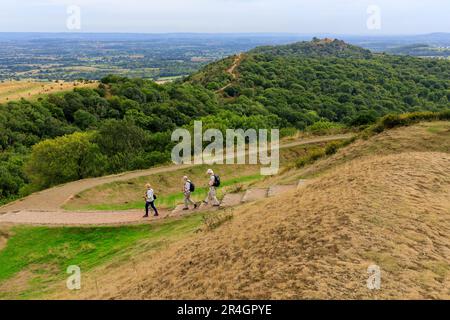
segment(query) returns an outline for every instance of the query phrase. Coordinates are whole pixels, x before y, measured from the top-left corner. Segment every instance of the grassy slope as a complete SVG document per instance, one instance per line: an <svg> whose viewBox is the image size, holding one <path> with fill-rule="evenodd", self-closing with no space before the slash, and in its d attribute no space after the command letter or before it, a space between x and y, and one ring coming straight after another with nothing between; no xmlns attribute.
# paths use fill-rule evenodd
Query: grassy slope
<svg viewBox="0 0 450 320"><path fill-rule="evenodd" d="M450 265L448 261L450 208L448 197L450 190L450 151L448 147L450 123L434 122L396 129L340 150L334 157L344 159L339 166L331 165L327 158L314 166L323 169L313 182L303 189L276 198L242 206L232 211L235 218L216 230L201 234L167 249L156 257L147 257L142 265L152 265L151 269L143 267L136 276L130 277L131 264L122 265L107 276L95 272L95 277L102 278L102 283L115 282L116 288L110 286L102 298L414 298L450 298ZM374 262L382 268L382 290L374 292L366 289L367 267ZM91 280L77 297L99 297ZM291 177L294 172L287 172L284 178ZM69 297L62 292L58 297Z"/></svg>
<svg viewBox="0 0 450 320"><path fill-rule="evenodd" d="M193 233L201 223L201 215L193 215L183 218L150 225L146 225L123 227L70 228L26 227L15 227L8 231L11 235L6 248L0 251L0 299L10 298L17 299L38 298L52 291L53 283L64 283L68 276L65 272L69 265L79 265L83 274L100 265L132 260L133 256L160 250L169 244Z"/></svg>
<svg viewBox="0 0 450 320"><path fill-rule="evenodd" d="M23 264L33 246L42 247L41 243L27 242L19 260L1 258L13 247L15 237L22 240L32 237L32 231L46 233L46 228L26 228L11 238L6 249L0 252L0 263L16 270L0 282L1 297L35 297L32 293L39 289L58 287L58 292L43 292L57 298L97 298L226 297L361 297L365 298L382 297L394 298L405 297L445 297L450 267L446 258L448 226L444 215L450 212L448 201L448 160L443 154L450 153L450 122L432 122L387 131L366 141L362 140L341 150L337 154L304 169L288 171L280 176L260 182L264 184L283 183L304 175L317 178L302 194L288 194L278 199L244 206L233 211L234 219L215 231L196 235L192 232L201 224L202 216L196 215L180 221L174 221L172 231L149 237L144 226L134 227L123 233L114 228L74 229L52 229L51 238L60 233L60 243L68 243L68 249L51 242L46 250L32 249L45 254L27 264ZM81 256L87 256L82 293L69 293L64 287L64 267L80 249L79 243L70 241L74 231L124 236L110 241L108 236L95 238L95 250L89 244L81 250ZM379 263L385 271L387 291L374 294L363 289L368 263ZM159 246L162 237L181 240L165 242L164 250L151 250L149 255L144 248ZM41 263L51 265L57 260L61 265L49 274L41 272L50 268L37 268ZM294 158L305 150L289 150L289 157ZM111 249L111 243L122 243L123 247ZM52 247L59 248L59 256L52 253ZM304 266L300 269L288 269L293 266ZM233 281L228 282L227 277L232 275ZM340 278L349 280L342 284ZM263 284L260 279L270 279ZM403 279L401 286L396 279Z"/></svg>
<svg viewBox="0 0 450 320"><path fill-rule="evenodd" d="M450 153L450 122L444 121L436 121L434 122L424 122L411 126L392 129L386 131L367 140L361 139L328 158L317 162L312 165L300 170L292 170L287 174L273 178L264 183L287 183L303 178L310 179L319 176L325 172L331 170L352 160L368 156L394 154L404 152L417 152L430 151Z"/></svg>
<svg viewBox="0 0 450 320"><path fill-rule="evenodd" d="M450 204L446 198L450 191L450 155L439 153L405 153L401 154L356 160L337 171L325 175L302 191L238 208L234 220L213 232L192 239L172 252L168 252L157 260L147 261L155 267L142 279L130 279L133 283L122 288L115 296L126 298L246 298L259 299L278 298L449 298L450 265L448 259L450 216ZM370 264L379 264L383 274L381 291L373 292L366 289L367 269Z"/></svg>

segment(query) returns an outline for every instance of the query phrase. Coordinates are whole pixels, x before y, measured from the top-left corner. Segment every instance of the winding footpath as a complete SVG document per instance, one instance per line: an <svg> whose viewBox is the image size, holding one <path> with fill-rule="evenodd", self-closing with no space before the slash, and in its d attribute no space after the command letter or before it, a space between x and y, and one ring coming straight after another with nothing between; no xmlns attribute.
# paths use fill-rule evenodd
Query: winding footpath
<svg viewBox="0 0 450 320"><path fill-rule="evenodd" d="M101 211L79 212L66 211L61 208L65 203L81 192L104 184L119 181L124 181L138 177L182 170L196 166L194 163L187 165L171 165L107 176L76 181L38 192L19 200L0 207L0 223L59 226L117 225L151 222L169 217L173 217L182 214L176 210L172 212L165 210L161 210L160 217L147 219L142 218L143 210L121 211ZM316 143L347 139L353 136L351 134L340 134L296 141L279 146L281 149Z"/></svg>
<svg viewBox="0 0 450 320"><path fill-rule="evenodd" d="M236 56L234 61L232 65L226 72L231 75L232 79L233 80L237 79L236 69L238 68L242 61L244 57L244 55L245 54L241 53ZM216 93L220 93L224 91L233 84L233 81L231 81L231 82L216 91Z"/></svg>

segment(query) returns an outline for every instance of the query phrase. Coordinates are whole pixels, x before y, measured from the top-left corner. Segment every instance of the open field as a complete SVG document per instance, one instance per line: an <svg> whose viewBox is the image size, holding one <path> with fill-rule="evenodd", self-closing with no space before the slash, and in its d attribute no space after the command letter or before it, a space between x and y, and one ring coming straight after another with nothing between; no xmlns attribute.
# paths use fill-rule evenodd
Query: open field
<svg viewBox="0 0 450 320"><path fill-rule="evenodd" d="M156 80L155 81L156 83L161 84L169 83L183 78L186 75L179 75L181 76L176 76L160 77Z"/></svg>
<svg viewBox="0 0 450 320"><path fill-rule="evenodd" d="M22 98L29 100L32 100L47 94L69 91L75 88L85 87L94 88L98 85L96 82L92 83L76 82L78 81L70 82L45 82L29 81L23 80L25 81L6 81L0 83L0 103L4 103L10 101L18 100Z"/></svg>

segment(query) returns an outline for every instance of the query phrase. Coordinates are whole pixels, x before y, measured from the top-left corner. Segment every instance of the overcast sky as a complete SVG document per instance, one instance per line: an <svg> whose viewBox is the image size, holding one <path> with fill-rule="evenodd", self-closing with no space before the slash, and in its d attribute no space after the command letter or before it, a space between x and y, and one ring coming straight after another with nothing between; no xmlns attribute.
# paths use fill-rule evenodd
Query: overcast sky
<svg viewBox="0 0 450 320"><path fill-rule="evenodd" d="M81 29L72 31L82 32L131 32L150 33L173 32L206 32L210 33L259 32L320 33L349 34L415 34L435 32L450 32L450 0L18 0L0 0L0 32L36 31L43 32L62 32L71 31L67 27L68 14L66 9L71 5L78 5L81 10ZM377 5L381 13L381 28L368 28L367 23L370 16L367 11L370 5Z"/></svg>

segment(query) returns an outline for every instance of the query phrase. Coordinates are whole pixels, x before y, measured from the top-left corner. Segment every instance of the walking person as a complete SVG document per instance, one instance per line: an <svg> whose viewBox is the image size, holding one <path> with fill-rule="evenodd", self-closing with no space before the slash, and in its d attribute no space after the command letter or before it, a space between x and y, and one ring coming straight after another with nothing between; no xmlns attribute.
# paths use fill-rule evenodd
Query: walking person
<svg viewBox="0 0 450 320"><path fill-rule="evenodd" d="M159 216L157 208L156 208L154 203L156 199L156 195L154 194L154 190L152 189L150 184L146 184L146 192L144 197L146 201L145 208L145 210L146 214L142 217L145 218L149 217L149 207L151 207L155 213L154 215L155 217Z"/></svg>
<svg viewBox="0 0 450 320"><path fill-rule="evenodd" d="M183 209L184 210L189 210L189 204L193 205L195 210L197 208L197 204L191 199L191 194L194 190L195 192L195 187L191 180L186 176L183 177L184 184L183 184L184 204L185 205Z"/></svg>
<svg viewBox="0 0 450 320"><path fill-rule="evenodd" d="M216 207L220 206L220 203L216 195L216 189L220 184L220 180L219 176L215 175L212 169L208 169L207 174L208 175L210 176L208 184L209 186L209 191L204 203L207 204L211 201L212 201L212 205Z"/></svg>

